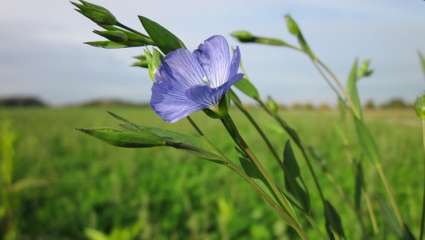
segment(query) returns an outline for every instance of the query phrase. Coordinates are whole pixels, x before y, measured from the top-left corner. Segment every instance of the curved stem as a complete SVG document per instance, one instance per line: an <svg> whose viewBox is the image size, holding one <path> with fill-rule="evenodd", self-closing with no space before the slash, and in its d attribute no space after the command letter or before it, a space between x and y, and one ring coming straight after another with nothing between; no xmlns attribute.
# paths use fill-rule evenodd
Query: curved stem
<svg viewBox="0 0 425 240"><path fill-rule="evenodd" d="M307 238L306 237L302 230L300 224L296 221L295 213L289 201L279 190L273 182L271 177L264 168L260 162L254 154L249 147L246 142L240 134L230 115L227 114L221 118L222 123L234 141L252 162L258 170L262 176L266 186L274 197L278 202L282 208L290 218L286 219L291 226L298 232L303 239Z"/></svg>
<svg viewBox="0 0 425 240"><path fill-rule="evenodd" d="M424 238L425 218L425 177L424 180L424 184L422 206L422 213L420 227L420 231L419 240L421 240ZM422 129L423 145L425 151L425 120L422 120ZM424 172L425 170L425 160L424 162Z"/></svg>
<svg viewBox="0 0 425 240"><path fill-rule="evenodd" d="M234 102L236 106L246 117L249 121L254 127L266 144L272 154L276 160L279 166L281 165L281 160L276 150L273 146L271 142L267 136L253 117L249 112L243 105L236 101L234 101Z"/></svg>
<svg viewBox="0 0 425 240"><path fill-rule="evenodd" d="M257 99L257 101L264 110L279 123L280 126L285 130L296 145L297 145L306 161L309 170L311 175L312 175L316 188L318 191L321 199L323 203L325 202L325 198L322 189L320 185L316 174L313 167L310 159L306 151L305 145L304 144L301 140L298 135L289 125L286 121L278 116L278 115L271 112L269 110L262 100L261 99Z"/></svg>
<svg viewBox="0 0 425 240"><path fill-rule="evenodd" d="M252 179L248 176L236 165L232 161L226 157L224 153L209 140L204 134L191 117L187 117L188 121L197 132L201 136L205 139L210 146L216 150L225 161L225 165L230 169L236 173L249 183L258 194L278 213L283 220L287 221L288 224L294 228L302 239L308 239L301 227L294 217L289 212L285 211L285 208L281 208L282 206L277 205L269 195Z"/></svg>

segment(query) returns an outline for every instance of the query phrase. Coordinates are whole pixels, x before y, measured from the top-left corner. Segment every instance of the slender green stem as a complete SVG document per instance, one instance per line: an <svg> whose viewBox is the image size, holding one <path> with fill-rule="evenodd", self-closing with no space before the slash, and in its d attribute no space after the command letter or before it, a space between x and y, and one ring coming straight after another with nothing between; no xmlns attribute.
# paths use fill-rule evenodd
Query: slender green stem
<svg viewBox="0 0 425 240"><path fill-rule="evenodd" d="M197 126L193 119L189 116L187 118L189 122L191 125L200 136L204 136L204 134L201 129Z"/></svg>
<svg viewBox="0 0 425 240"><path fill-rule="evenodd" d="M249 121L254 127L266 144L272 154L276 160L279 166L281 165L281 160L278 153L269 139L262 129L253 117L245 107L241 104L235 101L234 102L236 106L246 117Z"/></svg>
<svg viewBox="0 0 425 240"><path fill-rule="evenodd" d="M221 118L222 123L234 141L252 162L256 167L262 176L266 186L270 191L273 196L290 218L291 220L290 225L298 232L300 236L304 239L306 238L305 234L304 234L300 225L296 220L295 213L289 201L279 190L273 182L271 177L254 154L249 147L246 142L240 134L230 115L227 114Z"/></svg>
<svg viewBox="0 0 425 240"><path fill-rule="evenodd" d="M366 203L367 209L371 220L372 228L374 232L375 235L379 233L379 230L377 222L373 208L372 202L371 201L370 196L366 190L364 190L364 196Z"/></svg>
<svg viewBox="0 0 425 240"><path fill-rule="evenodd" d="M424 238L425 218L425 177L424 180L424 184L422 206L422 213L420 227L420 231L419 240L421 240ZM423 145L425 151L425 120L422 120L422 129ZM424 162L424 172L425 170L425 160Z"/></svg>
<svg viewBox="0 0 425 240"><path fill-rule="evenodd" d="M374 165L377 172L382 182L391 206L393 209L397 220L401 228L404 228L403 220L402 219L401 214L396 203L393 192L387 179L382 168L382 166L380 162L376 162Z"/></svg>
<svg viewBox="0 0 425 240"><path fill-rule="evenodd" d="M296 47L294 48L290 48L299 51L308 55L313 64L320 74L325 80L332 89L336 93L338 97L344 96L344 98L347 102L348 107L352 110L353 106L351 99L348 95L343 86L331 69L319 59L317 57L313 59L313 58L301 49ZM400 211L396 203L392 190L384 173L382 167L380 163L373 164L374 165L380 179L383 184L389 200L391 206L394 212L400 227L404 228L404 226ZM322 67L331 78L339 89L339 92L334 85L332 85L330 79L321 70Z"/></svg>
<svg viewBox="0 0 425 240"><path fill-rule="evenodd" d="M293 216L283 208L279 207L267 193L252 179L248 176L236 165L232 161L226 157L224 153L209 140L204 134L191 117L187 117L188 121L200 136L204 137L208 144L217 151L226 163L225 165L230 169L236 173L249 183L253 188L272 208L276 210L276 211L283 219L287 221L287 223L295 229L302 239L307 239L307 237L303 231L299 224Z"/></svg>
<svg viewBox="0 0 425 240"><path fill-rule="evenodd" d="M325 198L322 189L320 185L316 174L314 170L310 159L306 151L305 145L304 144L295 132L289 125L286 121L276 114L272 113L261 99L257 99L257 101L261 107L262 108L273 118L278 122L281 127L285 130L296 145L297 145L306 161L307 165L316 187L319 193L319 195L323 203L325 202Z"/></svg>

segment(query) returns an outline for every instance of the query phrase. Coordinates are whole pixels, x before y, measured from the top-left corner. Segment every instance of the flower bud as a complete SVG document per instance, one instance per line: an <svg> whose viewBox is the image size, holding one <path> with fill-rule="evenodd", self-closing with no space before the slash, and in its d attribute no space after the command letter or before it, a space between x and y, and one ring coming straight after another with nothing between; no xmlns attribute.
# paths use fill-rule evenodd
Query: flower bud
<svg viewBox="0 0 425 240"><path fill-rule="evenodd" d="M273 113L275 114L277 113L279 108L278 104L274 101L274 99L269 96L267 99L266 104L267 108Z"/></svg>
<svg viewBox="0 0 425 240"><path fill-rule="evenodd" d="M119 43L124 43L128 41L128 38L126 34L122 31L117 30L105 31L101 31L95 30L93 32L111 41Z"/></svg>
<svg viewBox="0 0 425 240"><path fill-rule="evenodd" d="M71 3L79 9L76 9L76 10L94 22L102 26L106 25L113 25L117 24L117 21L115 17L110 11L105 8L88 2L83 0L80 0L80 3L77 3L73 2Z"/></svg>
<svg viewBox="0 0 425 240"><path fill-rule="evenodd" d="M156 49L151 50L153 51L146 50L145 53L146 61L150 78L152 79L150 80L154 80L155 74L158 68L160 67L161 63L161 53Z"/></svg>
<svg viewBox="0 0 425 240"><path fill-rule="evenodd" d="M136 62L132 64L132 66L144 68L148 68L148 63L146 55L143 54L135 57L134 58L138 60Z"/></svg>
<svg viewBox="0 0 425 240"><path fill-rule="evenodd" d="M237 39L241 42L255 42L256 38L254 35L247 31L236 31L231 33L232 36Z"/></svg>
<svg viewBox="0 0 425 240"><path fill-rule="evenodd" d="M418 117L422 120L425 120L425 94L423 94L423 95L417 98L415 105L416 113Z"/></svg>
<svg viewBox="0 0 425 240"><path fill-rule="evenodd" d="M368 59L364 61L363 61L359 69L358 70L358 77L359 79L363 77L368 77L372 75L373 74L373 70L369 68L370 66L370 60Z"/></svg>

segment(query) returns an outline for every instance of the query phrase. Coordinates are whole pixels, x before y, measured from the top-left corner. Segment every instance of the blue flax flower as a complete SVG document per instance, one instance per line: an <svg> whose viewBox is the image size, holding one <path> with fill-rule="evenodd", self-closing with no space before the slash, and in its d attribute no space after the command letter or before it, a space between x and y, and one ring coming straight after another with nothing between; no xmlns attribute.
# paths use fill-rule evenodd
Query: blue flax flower
<svg viewBox="0 0 425 240"><path fill-rule="evenodd" d="M226 39L222 36L212 36L199 46L193 53L184 48L178 49L166 55L155 75L155 79L152 89L151 105L154 110L164 121L172 123L177 121L195 112L218 104L221 98L230 88L233 84L242 79L243 74L238 73L240 62L240 52L238 47L234 52L232 57Z"/></svg>

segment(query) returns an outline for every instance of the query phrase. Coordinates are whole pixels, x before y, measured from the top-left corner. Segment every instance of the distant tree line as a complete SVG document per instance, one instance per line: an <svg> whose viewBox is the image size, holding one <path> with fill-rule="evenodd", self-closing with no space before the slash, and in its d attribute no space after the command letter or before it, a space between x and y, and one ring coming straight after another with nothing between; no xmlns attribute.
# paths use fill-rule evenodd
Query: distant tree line
<svg viewBox="0 0 425 240"><path fill-rule="evenodd" d="M79 107L104 107L113 106L120 107L118 106L127 107L144 107L148 106L148 103L142 102L134 102L118 99L97 99L76 104L71 104L66 106ZM45 102L39 98L35 97L21 97L12 97L0 98L0 107L49 107L49 105ZM365 102L364 107L369 110L378 109L405 109L414 107L411 102L407 102L400 98L393 98L388 101L381 104L377 104L371 99ZM302 103L296 102L288 105L280 104L280 109L312 110L321 110L323 111L330 110L334 107L326 103L321 103L317 105L310 103Z"/></svg>
<svg viewBox="0 0 425 240"><path fill-rule="evenodd" d="M0 106L7 107L45 107L48 105L40 99L36 97L7 97L5 98L0 98Z"/></svg>

